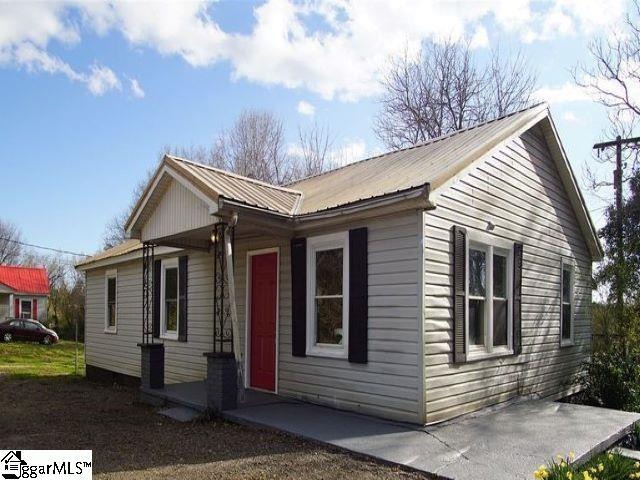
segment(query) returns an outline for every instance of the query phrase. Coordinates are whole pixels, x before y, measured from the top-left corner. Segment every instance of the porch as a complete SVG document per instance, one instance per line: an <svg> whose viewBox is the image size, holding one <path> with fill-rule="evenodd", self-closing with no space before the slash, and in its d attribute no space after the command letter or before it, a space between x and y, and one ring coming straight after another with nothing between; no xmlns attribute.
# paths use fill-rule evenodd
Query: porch
<svg viewBox="0 0 640 480"><path fill-rule="evenodd" d="M134 211L127 228L128 235L142 242L142 297L141 340L138 344L141 350L141 388L143 400L180 404L198 410L209 409L220 412L248 402L266 403L264 397L253 392L238 396L243 386L258 387L267 391L277 391L276 383L277 333L276 320L278 312L277 285L279 245L287 243L292 231L284 219L274 219L269 215L244 210L242 205L228 206L218 189L230 188L236 193L249 187L251 191L275 188L213 170L199 169L199 174L207 177L205 181L192 171L192 165L167 157ZM234 278L257 266L246 267L236 251L236 242L267 238L278 245L270 248L269 265L259 273L265 274L250 287L267 298L251 316L245 314L252 297L244 296L246 286ZM243 220L237 222L240 211Z"/></svg>
<svg viewBox="0 0 640 480"><path fill-rule="evenodd" d="M193 382L187 382L171 384L167 384L162 388L151 388L141 387L140 391L146 401L155 405L166 404L183 406L204 413L207 409L207 386L205 381L195 381ZM283 403L299 403L294 400L284 398L274 394L251 389L246 389L238 397L236 408L240 409L253 407L273 405Z"/></svg>

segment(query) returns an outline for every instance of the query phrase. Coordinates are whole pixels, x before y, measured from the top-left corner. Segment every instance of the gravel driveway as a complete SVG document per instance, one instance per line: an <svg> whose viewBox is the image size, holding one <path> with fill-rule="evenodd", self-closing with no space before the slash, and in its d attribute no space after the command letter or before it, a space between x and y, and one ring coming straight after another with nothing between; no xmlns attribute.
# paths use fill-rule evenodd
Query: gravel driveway
<svg viewBox="0 0 640 480"><path fill-rule="evenodd" d="M214 420L179 423L158 415L153 409L137 401L137 391L123 387L98 385L70 377L16 379L0 377L0 449L93 449L94 473L99 478L130 479L146 478L287 479L338 479L343 478L382 479L418 479L426 477L391 466L381 464L340 451L278 433Z"/></svg>

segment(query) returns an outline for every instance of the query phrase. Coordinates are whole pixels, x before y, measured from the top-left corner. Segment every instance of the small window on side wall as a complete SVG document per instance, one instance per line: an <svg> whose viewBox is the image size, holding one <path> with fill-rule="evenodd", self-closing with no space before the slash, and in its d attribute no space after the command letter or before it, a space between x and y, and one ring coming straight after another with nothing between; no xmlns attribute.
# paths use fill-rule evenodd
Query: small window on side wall
<svg viewBox="0 0 640 480"><path fill-rule="evenodd" d="M562 346L568 346L573 344L574 336L575 300L574 288L575 284L575 265L570 261L563 259L561 263L560 301L560 337Z"/></svg>
<svg viewBox="0 0 640 480"><path fill-rule="evenodd" d="M106 272L105 279L105 333L116 333L117 329L117 270L110 270Z"/></svg>
<svg viewBox="0 0 640 480"><path fill-rule="evenodd" d="M307 355L342 357L347 357L349 321L348 269L349 261L348 234L345 232L336 234L307 238L307 245Z"/></svg>

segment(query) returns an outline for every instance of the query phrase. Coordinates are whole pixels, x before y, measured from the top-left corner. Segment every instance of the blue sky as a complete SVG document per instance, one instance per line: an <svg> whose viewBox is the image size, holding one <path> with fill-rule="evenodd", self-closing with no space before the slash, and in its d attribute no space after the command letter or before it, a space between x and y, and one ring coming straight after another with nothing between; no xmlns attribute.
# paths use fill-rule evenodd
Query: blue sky
<svg viewBox="0 0 640 480"><path fill-rule="evenodd" d="M0 3L0 163L3 173L0 193L1 217L17 224L28 242L75 251L92 253L100 247L105 224L128 205L133 187L155 163L162 146L206 145L245 108L269 109L284 120L289 142L294 142L298 126L314 121L328 125L336 138L335 147L344 150L353 161L384 149L372 131L373 118L377 111L378 79L387 58L405 47L416 48L421 41L446 36L470 39L481 57L498 44L503 52L520 50L539 73L539 96L550 102L553 115L576 174L583 185L583 165L592 161L591 147L607 124L605 112L570 82L569 69L579 61L588 62L586 43L595 35L605 35L625 11L626 3L559 0L537 3L518 1L392 3L372 2L291 3L286 0L275 0L264 3L235 2L93 3ZM601 225L602 202L583 188L595 221Z"/></svg>

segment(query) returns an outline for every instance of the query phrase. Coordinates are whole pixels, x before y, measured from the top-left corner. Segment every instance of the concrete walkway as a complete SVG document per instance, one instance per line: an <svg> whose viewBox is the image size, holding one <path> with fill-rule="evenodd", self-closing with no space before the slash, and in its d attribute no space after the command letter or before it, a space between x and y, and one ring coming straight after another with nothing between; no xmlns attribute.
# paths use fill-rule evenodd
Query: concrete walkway
<svg viewBox="0 0 640 480"><path fill-rule="evenodd" d="M531 479L535 470L557 454L567 455L570 451L574 452L578 461L585 460L593 454L609 447L629 430L634 422L640 419L640 415L617 411L541 400L527 400L477 415L463 417L439 426L422 429L303 403L275 403L268 405L258 405L225 412L229 419L274 428L382 460L407 466L447 478L463 480L483 478L495 480Z"/></svg>

